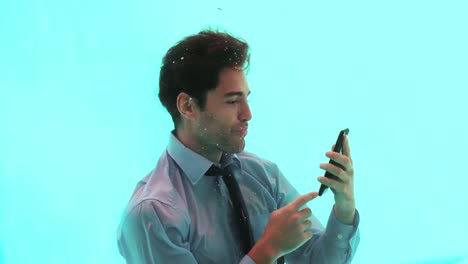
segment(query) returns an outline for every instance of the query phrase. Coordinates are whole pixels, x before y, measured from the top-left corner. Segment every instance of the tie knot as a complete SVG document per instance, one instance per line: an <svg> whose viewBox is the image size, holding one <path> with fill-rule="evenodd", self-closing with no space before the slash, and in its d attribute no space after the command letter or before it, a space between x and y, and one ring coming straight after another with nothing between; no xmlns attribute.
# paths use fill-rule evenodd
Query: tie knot
<svg viewBox="0 0 468 264"><path fill-rule="evenodd" d="M220 168L214 165L212 165L209 169L205 174L205 175L210 176L217 176L221 175L224 176L229 174L230 172L229 166L228 166L223 169Z"/></svg>

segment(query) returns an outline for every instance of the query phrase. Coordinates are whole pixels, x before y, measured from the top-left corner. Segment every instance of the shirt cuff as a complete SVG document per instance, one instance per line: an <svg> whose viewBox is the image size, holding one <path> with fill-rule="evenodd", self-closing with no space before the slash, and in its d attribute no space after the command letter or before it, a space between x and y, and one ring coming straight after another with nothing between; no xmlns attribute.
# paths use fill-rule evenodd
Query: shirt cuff
<svg viewBox="0 0 468 264"><path fill-rule="evenodd" d="M349 241L356 235L360 219L357 208L354 216L353 223L349 225L341 223L336 217L332 207L332 209L326 228L325 233L329 242L339 248L349 248Z"/></svg>
<svg viewBox="0 0 468 264"><path fill-rule="evenodd" d="M241 260L239 263L240 264L257 264L249 257L251 256L245 255Z"/></svg>

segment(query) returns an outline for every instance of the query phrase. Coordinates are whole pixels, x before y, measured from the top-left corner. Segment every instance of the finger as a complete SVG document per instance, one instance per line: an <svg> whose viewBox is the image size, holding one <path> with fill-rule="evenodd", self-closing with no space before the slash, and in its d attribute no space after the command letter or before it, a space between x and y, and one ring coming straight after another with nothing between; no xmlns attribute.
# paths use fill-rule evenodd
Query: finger
<svg viewBox="0 0 468 264"><path fill-rule="evenodd" d="M290 206L293 211L296 211L305 204L318 196L318 193L316 192L311 192L301 196L291 203Z"/></svg>
<svg viewBox="0 0 468 264"><path fill-rule="evenodd" d="M312 214L311 209L307 207L303 209L298 212L298 216L297 223L301 223L305 220L309 218Z"/></svg>
<svg viewBox="0 0 468 264"><path fill-rule="evenodd" d="M310 229L312 226L312 222L309 220L304 220L306 221L302 221L302 223L295 228L297 228L296 230L299 234L304 232L310 230Z"/></svg>
<svg viewBox="0 0 468 264"><path fill-rule="evenodd" d="M312 222L309 220L305 220L301 225L301 232L304 232L308 230L312 227Z"/></svg>
<svg viewBox="0 0 468 264"><path fill-rule="evenodd" d="M300 246L302 245L313 237L313 232L310 230L308 230L304 232L297 237L300 240L296 242L300 243L297 245Z"/></svg>
<svg viewBox="0 0 468 264"><path fill-rule="evenodd" d="M307 241L313 237L313 232L309 230L305 231L302 235L302 239L305 241L303 242Z"/></svg>
<svg viewBox="0 0 468 264"><path fill-rule="evenodd" d="M344 170L348 171L352 169L352 165L351 158L345 155L343 155L339 153L331 151L329 151L325 153L326 156L337 163L344 167Z"/></svg>
<svg viewBox="0 0 468 264"><path fill-rule="evenodd" d="M325 170L335 176L341 181L344 182L348 182L350 179L345 170L335 165L328 163L321 163L320 166L320 168Z"/></svg>
<svg viewBox="0 0 468 264"><path fill-rule="evenodd" d="M327 178L328 177L326 177L321 176L317 178L319 182L335 190L337 190L341 192L343 191L345 187L345 183L339 182L335 180Z"/></svg>

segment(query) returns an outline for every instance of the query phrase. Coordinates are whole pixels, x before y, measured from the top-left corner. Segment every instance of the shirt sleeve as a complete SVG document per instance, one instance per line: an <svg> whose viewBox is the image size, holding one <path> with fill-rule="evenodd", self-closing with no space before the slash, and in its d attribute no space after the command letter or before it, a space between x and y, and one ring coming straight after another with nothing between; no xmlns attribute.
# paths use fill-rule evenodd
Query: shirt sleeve
<svg viewBox="0 0 468 264"><path fill-rule="evenodd" d="M187 263L188 264L193 264L198 263L191 253L189 244L182 239L186 236L180 230L184 230L174 222L164 221L167 219L180 219L180 217L175 216L176 212L167 205L154 200L146 200L138 205L128 214L121 227L121 236L119 240L119 249L122 255L126 260L127 264Z"/></svg>
<svg viewBox="0 0 468 264"><path fill-rule="evenodd" d="M312 223L312 229L313 237L295 251L285 255L285 261L292 264L297 263L351 263L358 246L360 239L360 235L358 227L360 219L357 209L352 225L348 225L341 223L336 217L332 209L325 229L318 219L313 214L309 219ZM284 207L295 200L301 195L298 192L290 183L281 172L275 164L277 178L276 195L278 203L278 208Z"/></svg>

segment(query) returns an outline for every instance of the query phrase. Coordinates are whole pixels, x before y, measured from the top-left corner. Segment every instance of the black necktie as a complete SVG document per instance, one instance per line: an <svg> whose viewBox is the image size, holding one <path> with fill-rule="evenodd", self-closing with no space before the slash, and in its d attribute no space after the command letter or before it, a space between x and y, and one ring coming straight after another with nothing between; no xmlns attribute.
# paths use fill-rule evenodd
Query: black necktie
<svg viewBox="0 0 468 264"><path fill-rule="evenodd" d="M230 197L233 207L234 211L234 215L236 219L240 226L240 238L243 252L246 254L249 252L253 245L253 239L248 220L248 214L245 203L243 199L237 182L232 173L230 166L225 167L227 168L222 169L213 165L212 165L205 175L212 176L217 176L222 175L226 186L229 192Z"/></svg>
<svg viewBox="0 0 468 264"><path fill-rule="evenodd" d="M253 246L254 241L252 232L250 228L249 222L249 218L247 208L242 196L239 186L232 172L230 165L225 167L224 169L212 165L205 175L212 176L217 176L222 175L225 183L230 195L230 198L234 208L234 213L235 217L238 221L240 226L240 235L241 243L244 254L248 254L248 253ZM280 257L277 263L284 264L284 257Z"/></svg>

